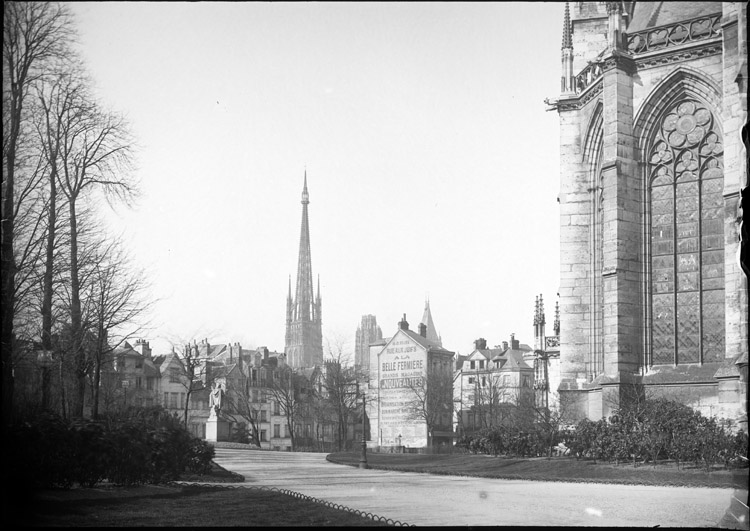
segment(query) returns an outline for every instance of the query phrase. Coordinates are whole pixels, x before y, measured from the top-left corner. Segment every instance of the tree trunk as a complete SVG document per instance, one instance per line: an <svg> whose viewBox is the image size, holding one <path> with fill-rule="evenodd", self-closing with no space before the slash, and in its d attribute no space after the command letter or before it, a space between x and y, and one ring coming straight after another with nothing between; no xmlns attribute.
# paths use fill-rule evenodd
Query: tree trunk
<svg viewBox="0 0 750 531"><path fill-rule="evenodd" d="M66 394L65 390L64 367L64 359L61 355L59 362L59 370L60 390L61 410L61 414L63 419L67 419Z"/></svg>
<svg viewBox="0 0 750 531"><path fill-rule="evenodd" d="M2 398L3 428L8 427L12 425L14 379L12 370L13 328L15 301L15 283L16 265L14 255L14 217L16 145L19 137L23 94L18 80L11 79L10 135L6 150L6 171L3 177L5 189L2 204L2 215L0 252L0 297L3 309L0 327L0 335Z"/></svg>
<svg viewBox="0 0 750 531"><path fill-rule="evenodd" d="M53 285L54 249L56 237L56 183L57 175L53 156L52 167L50 175L50 196L48 220L47 239L45 254L45 266L43 278L43 292L41 312L42 316L42 329L41 336L42 348L45 352L45 356L52 351L52 307ZM48 373L44 372L42 380L42 408L47 409L49 405L50 382ZM43 371L47 371L46 366Z"/></svg>
<svg viewBox="0 0 750 531"><path fill-rule="evenodd" d="M82 344L82 322L78 257L78 249L76 207L76 197L72 193L69 201L70 223L70 266L71 288L71 307L70 311L71 325L71 349L75 360L76 394L76 401L72 415L76 417L83 417L86 385L86 356Z"/></svg>
<svg viewBox="0 0 750 531"><path fill-rule="evenodd" d="M292 416L287 411L287 428L289 433L291 444L291 450L294 451L296 450L294 430L293 427L293 423L291 419Z"/></svg>
<svg viewBox="0 0 750 531"><path fill-rule="evenodd" d="M188 429L188 419L189 405L192 392L192 380L191 382L191 388L186 389L186 398L184 408L184 426L187 431Z"/></svg>
<svg viewBox="0 0 750 531"><path fill-rule="evenodd" d="M103 338L104 332L100 324L97 339L97 344L95 356L95 362L93 384L92 395L93 393L92 414L92 419L98 419L98 411L100 391L101 369L104 346L102 338Z"/></svg>

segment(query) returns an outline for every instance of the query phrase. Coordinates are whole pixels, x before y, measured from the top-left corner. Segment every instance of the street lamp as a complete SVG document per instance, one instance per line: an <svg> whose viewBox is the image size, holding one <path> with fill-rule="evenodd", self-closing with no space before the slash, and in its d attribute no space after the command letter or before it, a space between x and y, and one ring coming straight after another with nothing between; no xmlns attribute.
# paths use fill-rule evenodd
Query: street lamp
<svg viewBox="0 0 750 531"><path fill-rule="evenodd" d="M366 432L365 431L366 414L365 403L366 397L364 393L362 395L362 432L361 455L359 465L359 469L368 469L369 467L367 460Z"/></svg>

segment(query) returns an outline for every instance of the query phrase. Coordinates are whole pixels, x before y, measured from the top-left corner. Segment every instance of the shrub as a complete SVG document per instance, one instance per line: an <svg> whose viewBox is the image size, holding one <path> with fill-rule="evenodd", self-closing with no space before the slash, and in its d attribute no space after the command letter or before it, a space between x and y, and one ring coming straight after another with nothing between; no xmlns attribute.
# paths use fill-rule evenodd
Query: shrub
<svg viewBox="0 0 750 531"><path fill-rule="evenodd" d="M189 455L187 466L188 470L194 473L202 475L207 474L211 469L211 464L212 460L215 456L215 448L204 440L195 438L190 442Z"/></svg>
<svg viewBox="0 0 750 531"><path fill-rule="evenodd" d="M132 485L177 479L186 469L198 473L208 472L214 455L213 447L189 434L178 419L159 408L132 409L125 414L106 418L100 421L85 419L69 421L50 415L45 415L17 424L10 433L8 443L8 479L24 491L47 488L70 488L75 482L88 488L105 479L117 484Z"/></svg>

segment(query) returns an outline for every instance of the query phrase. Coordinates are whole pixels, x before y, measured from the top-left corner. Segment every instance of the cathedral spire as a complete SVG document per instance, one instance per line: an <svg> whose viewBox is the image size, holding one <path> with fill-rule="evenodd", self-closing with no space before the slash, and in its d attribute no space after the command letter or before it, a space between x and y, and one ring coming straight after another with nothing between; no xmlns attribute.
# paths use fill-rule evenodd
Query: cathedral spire
<svg viewBox="0 0 750 531"><path fill-rule="evenodd" d="M305 205L309 204L309 195L307 187L307 184L306 171L305 169L304 176L304 181L301 204Z"/></svg>
<svg viewBox="0 0 750 531"><path fill-rule="evenodd" d="M320 296L320 284L318 278L318 290L317 301L315 297L311 263L311 251L308 213L309 197L306 172L305 168L302 194L301 198L302 208L297 275L295 295L291 302L291 281L289 287L288 306L292 310L288 310L286 342L286 351L288 363L293 367L311 367L322 363L322 337L320 315L321 311Z"/></svg>
<svg viewBox="0 0 750 531"><path fill-rule="evenodd" d="M309 197L307 186L306 170L305 171L301 205L303 205L301 225L296 288L295 299L295 318L306 321L313 319L314 315L312 306L314 301L311 261L311 254L308 213Z"/></svg>
<svg viewBox="0 0 750 531"><path fill-rule="evenodd" d="M441 338L438 334L435 327L431 313L429 299L426 299L425 303L425 307L422 319L422 323L426 326L426 338L431 341L441 346L442 346Z"/></svg>

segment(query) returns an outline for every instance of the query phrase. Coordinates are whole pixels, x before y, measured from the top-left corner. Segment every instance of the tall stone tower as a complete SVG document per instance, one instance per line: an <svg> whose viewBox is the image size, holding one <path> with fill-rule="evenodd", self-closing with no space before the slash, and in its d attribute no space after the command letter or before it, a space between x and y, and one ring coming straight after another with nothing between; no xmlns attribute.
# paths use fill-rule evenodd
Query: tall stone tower
<svg viewBox="0 0 750 531"><path fill-rule="evenodd" d="M377 325L377 321L375 315L363 315L361 324L357 329L355 341L355 366L359 368L368 369L370 362L370 343L382 339L382 333L381 328Z"/></svg>
<svg viewBox="0 0 750 531"><path fill-rule="evenodd" d="M292 300L291 277L289 281L286 324L285 349L288 364L294 368L320 366L323 362L322 333L320 283L318 277L317 296L314 297L311 262L311 252L308 215L309 197L305 172L302 196L302 214L296 288L295 296Z"/></svg>
<svg viewBox="0 0 750 531"><path fill-rule="evenodd" d="M569 2L563 20L561 94L548 104L559 113L560 127L560 347L561 383L557 390L562 404L595 421L609 415L616 405L640 392L677 400L709 415L734 420L747 432L748 284L736 257L740 246L737 214L741 189L748 187L747 154L740 132L747 119L747 2Z"/></svg>

